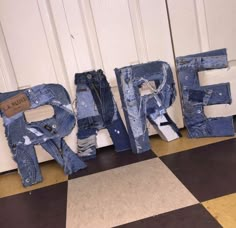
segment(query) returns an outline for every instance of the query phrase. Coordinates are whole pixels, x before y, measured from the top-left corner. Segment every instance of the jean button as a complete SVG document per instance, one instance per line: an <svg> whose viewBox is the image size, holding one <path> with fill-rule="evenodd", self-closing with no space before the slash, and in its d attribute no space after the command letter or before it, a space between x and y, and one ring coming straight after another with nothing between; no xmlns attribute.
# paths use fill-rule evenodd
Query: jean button
<svg viewBox="0 0 236 228"><path fill-rule="evenodd" d="M24 180L26 181L24 182L29 183L30 181L30 179L28 178Z"/></svg>
<svg viewBox="0 0 236 228"><path fill-rule="evenodd" d="M29 94L31 91L31 89L28 89Z"/></svg>
<svg viewBox="0 0 236 228"><path fill-rule="evenodd" d="M40 102L37 100L34 102L37 104Z"/></svg>
<svg viewBox="0 0 236 228"><path fill-rule="evenodd" d="M87 78L90 79L92 78L92 75L91 74L87 74Z"/></svg>

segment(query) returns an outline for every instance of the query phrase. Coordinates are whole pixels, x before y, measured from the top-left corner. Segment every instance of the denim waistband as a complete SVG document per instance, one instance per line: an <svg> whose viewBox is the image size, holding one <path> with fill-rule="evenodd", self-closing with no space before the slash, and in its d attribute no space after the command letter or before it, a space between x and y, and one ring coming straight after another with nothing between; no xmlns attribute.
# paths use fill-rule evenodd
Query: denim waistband
<svg viewBox="0 0 236 228"><path fill-rule="evenodd" d="M174 83L173 78L172 72L170 67L169 64L163 61L152 61L154 62L143 63L129 66L120 68L121 69L115 69L116 74L123 74L125 82L128 83L131 79L134 86L140 86L146 81L157 81L161 82L164 78L167 82L167 84L171 84Z"/></svg>
<svg viewBox="0 0 236 228"><path fill-rule="evenodd" d="M115 71L124 71L124 70L129 68L132 69L132 75L137 78L142 77L148 76L160 73L162 73L162 70L163 64L167 64L166 62L162 61L152 61L152 62L137 64L124 67L117 69L116 67Z"/></svg>
<svg viewBox="0 0 236 228"><path fill-rule="evenodd" d="M182 67L194 67L194 66L200 70L204 69L214 69L226 67L228 66L227 53L226 49L217 49L219 50L210 51L196 54L192 55L182 56L176 58L176 62L177 66L178 69Z"/></svg>
<svg viewBox="0 0 236 228"><path fill-rule="evenodd" d="M223 56L227 55L227 52L226 48L222 48L224 49L220 49L204 52L203 52L195 54L188 55L184 56L180 56L175 59L187 58L202 57L208 57Z"/></svg>
<svg viewBox="0 0 236 228"><path fill-rule="evenodd" d="M42 85L33 86L33 87L21 90L13 91L4 93L0 93L0 103L15 96L19 94L24 94L28 97L30 104L30 108L36 108L43 105L48 104L52 104L56 105L58 99L60 101L65 105L69 104L70 100L70 98L68 94L63 87L59 84L40 84ZM2 113L0 109L0 113L2 116Z"/></svg>
<svg viewBox="0 0 236 228"><path fill-rule="evenodd" d="M101 80L105 79L105 76L102 70L100 69L96 71L95 70L91 71L89 71L81 73L76 73L75 75L75 79L74 83L77 85L78 84L85 84L96 83L101 82Z"/></svg>

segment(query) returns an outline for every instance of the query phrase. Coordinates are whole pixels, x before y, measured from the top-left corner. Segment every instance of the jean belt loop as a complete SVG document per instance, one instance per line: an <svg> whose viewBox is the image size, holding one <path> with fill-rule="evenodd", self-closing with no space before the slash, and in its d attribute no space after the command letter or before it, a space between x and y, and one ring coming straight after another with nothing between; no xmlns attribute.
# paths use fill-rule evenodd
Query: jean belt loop
<svg viewBox="0 0 236 228"><path fill-rule="evenodd" d="M103 74L103 70L99 69L98 72L99 77L100 75L100 79L104 79L105 77L104 72Z"/></svg>
<svg viewBox="0 0 236 228"><path fill-rule="evenodd" d="M36 96L32 88L29 88L25 90L25 92L29 98L29 100L33 102L36 106L37 108L39 105L39 97Z"/></svg>
<svg viewBox="0 0 236 228"><path fill-rule="evenodd" d="M202 57L200 56L198 57L197 58L197 67L200 68L202 64Z"/></svg>

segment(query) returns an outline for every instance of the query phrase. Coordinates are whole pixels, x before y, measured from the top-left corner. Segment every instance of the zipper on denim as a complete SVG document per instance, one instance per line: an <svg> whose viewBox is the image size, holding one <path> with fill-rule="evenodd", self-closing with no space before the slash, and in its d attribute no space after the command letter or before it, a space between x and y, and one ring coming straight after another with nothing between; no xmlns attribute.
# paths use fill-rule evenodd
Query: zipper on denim
<svg viewBox="0 0 236 228"><path fill-rule="evenodd" d="M91 83L94 90L98 98L101 105L101 109L102 113L101 117L103 121L104 124L104 120L103 116L104 114L102 105L102 101L98 91L97 90L93 83ZM101 84L100 86L100 95L101 93Z"/></svg>

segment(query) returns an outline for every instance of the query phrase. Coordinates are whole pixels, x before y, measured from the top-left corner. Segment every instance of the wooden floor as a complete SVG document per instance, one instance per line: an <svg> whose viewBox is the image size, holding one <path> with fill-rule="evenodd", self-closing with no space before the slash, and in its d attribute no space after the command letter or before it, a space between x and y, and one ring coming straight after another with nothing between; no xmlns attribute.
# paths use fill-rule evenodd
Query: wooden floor
<svg viewBox="0 0 236 228"><path fill-rule="evenodd" d="M97 158L88 162L88 168L70 176L65 176L61 168L53 161L41 164L41 168L44 181L31 187L23 188L19 176L16 171L0 175L0 228L14 228L18 227L31 228L66 228L75 228L90 227L94 228L119 227L146 227L173 227L182 228L197 227L201 228L222 227L236 228L236 138L217 138L191 139L187 138L186 131L182 130L183 138L167 143L156 136L151 136L152 151L137 155L129 152L114 153L113 147L99 149Z"/></svg>

